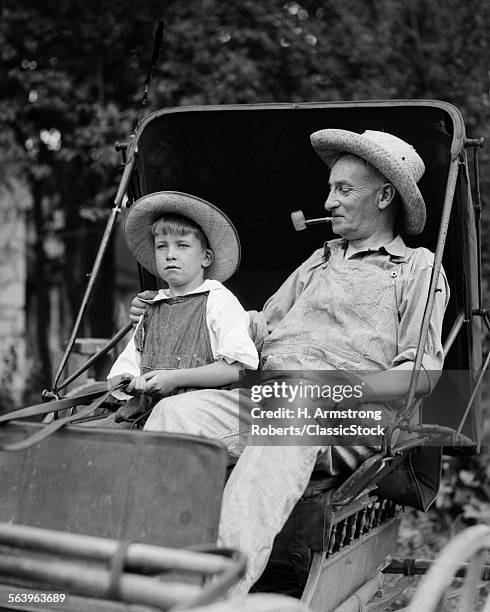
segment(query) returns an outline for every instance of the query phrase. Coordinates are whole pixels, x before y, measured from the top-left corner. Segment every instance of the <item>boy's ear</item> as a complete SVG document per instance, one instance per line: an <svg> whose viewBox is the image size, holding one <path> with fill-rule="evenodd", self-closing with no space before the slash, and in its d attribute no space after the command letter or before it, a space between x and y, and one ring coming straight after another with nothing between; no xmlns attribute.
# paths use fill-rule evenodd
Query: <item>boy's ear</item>
<svg viewBox="0 0 490 612"><path fill-rule="evenodd" d="M208 248L204 250L202 262L202 267L205 268L209 267L212 263L214 259L214 255L213 251L209 248Z"/></svg>

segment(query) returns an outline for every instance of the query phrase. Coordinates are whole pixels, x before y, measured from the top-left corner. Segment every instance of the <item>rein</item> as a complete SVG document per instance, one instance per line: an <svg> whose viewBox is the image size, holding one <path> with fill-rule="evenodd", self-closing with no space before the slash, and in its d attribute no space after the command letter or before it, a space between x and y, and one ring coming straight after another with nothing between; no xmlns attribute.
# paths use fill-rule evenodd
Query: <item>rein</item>
<svg viewBox="0 0 490 612"><path fill-rule="evenodd" d="M0 442L0 451L17 451L24 450L43 440L67 424L83 419L89 416L106 401L115 390L122 389L127 386L128 381L123 381L113 385L105 391L98 391L83 395L31 406L11 412L5 415L0 416L0 424L10 422L17 419L41 415L57 411L70 409L90 400L90 403L75 414L71 414L55 420L33 434L17 442L9 443L5 444Z"/></svg>

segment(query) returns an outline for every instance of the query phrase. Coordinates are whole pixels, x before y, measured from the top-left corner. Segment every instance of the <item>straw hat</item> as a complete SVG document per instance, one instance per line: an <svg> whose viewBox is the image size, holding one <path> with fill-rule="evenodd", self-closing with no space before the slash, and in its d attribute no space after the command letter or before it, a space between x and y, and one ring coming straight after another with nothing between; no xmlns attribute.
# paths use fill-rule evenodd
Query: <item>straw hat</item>
<svg viewBox="0 0 490 612"><path fill-rule="evenodd" d="M205 270L206 277L223 282L232 276L238 268L240 261L240 241L236 230L229 218L220 210L212 204L198 197L175 191L161 191L144 196L136 201L130 208L125 221L125 233L128 245L130 249L140 264L153 274L158 276L154 246L154 238L151 233L151 227L154 222L166 214L179 214L190 218L200 226L207 238L214 255L213 263Z"/></svg>
<svg viewBox="0 0 490 612"><path fill-rule="evenodd" d="M418 234L423 230L426 219L426 209L424 201L417 184L426 169L421 158L412 146L403 140L389 133L368 130L361 134L341 129L323 129L312 134L310 138L313 147L322 160L331 168L340 154L352 154L365 160L378 170L388 181L392 183L402 199L404 209L402 223L405 232L409 234Z"/></svg>

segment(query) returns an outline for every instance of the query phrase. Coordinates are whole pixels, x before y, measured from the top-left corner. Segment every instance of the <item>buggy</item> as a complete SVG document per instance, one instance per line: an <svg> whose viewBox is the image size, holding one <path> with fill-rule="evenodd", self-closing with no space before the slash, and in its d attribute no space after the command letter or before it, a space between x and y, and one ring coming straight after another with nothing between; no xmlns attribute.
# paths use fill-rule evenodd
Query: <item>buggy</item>
<svg viewBox="0 0 490 612"><path fill-rule="evenodd" d="M481 445L481 386L490 358L482 359L482 327L490 328L489 313L482 303L480 218L481 208L478 180L478 140L466 138L462 115L452 104L430 100L385 101L185 107L156 111L142 120L128 142L117 145L123 156L123 173L108 223L67 349L43 409L24 409L2 417L0 467L3 490L0 508L0 594L55 587L73 592L72 609L123 610L131 603L165 609L211 602L241 575L244 563L239 551L215 550L221 493L226 479L227 455L219 443L188 436L86 428L69 424L87 410L66 417L68 408L103 396L100 384L79 390L75 401L62 391L129 331L128 324L69 377L61 379L113 229L135 198L165 189L195 194L218 205L234 221L242 242L242 265L228 285L247 309L258 309L295 267L329 236L329 226L316 226L295 234L288 213L301 207L306 217L316 217L328 191L327 172L309 144L309 134L322 128L385 130L410 142L423 158L427 169L419 185L428 207L425 231L406 240L410 247L424 246L436 253L433 272L410 389L399 425L415 435L399 445L390 429L380 450L344 481L316 474L276 540L269 564L255 589L259 591L284 593L301 599L312 611L327 612L386 609L412 579L417 561L393 558L404 505L413 505L425 511L432 502L440 477L442 447L446 453L478 453ZM419 425L406 425L415 407L414 394L441 264L447 273L451 294L443 329L445 365L442 379L430 397L425 399ZM18 419L51 410L62 417L47 426ZM157 288L157 280L139 268L141 289ZM201 591L196 575L217 574L216 580ZM402 575L392 588L383 590L383 582L388 573ZM60 578L60 564L74 571ZM11 609L39 609L16 602ZM94 554L98 540L105 553ZM144 580L131 590L131 580Z"/></svg>

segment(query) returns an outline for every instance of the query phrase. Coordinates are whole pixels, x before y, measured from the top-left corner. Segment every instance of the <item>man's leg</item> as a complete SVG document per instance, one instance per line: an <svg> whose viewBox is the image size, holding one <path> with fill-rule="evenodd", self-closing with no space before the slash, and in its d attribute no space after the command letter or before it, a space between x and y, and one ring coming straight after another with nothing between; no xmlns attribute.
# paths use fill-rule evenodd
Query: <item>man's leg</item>
<svg viewBox="0 0 490 612"><path fill-rule="evenodd" d="M305 491L314 469L320 469L327 476L348 475L368 457L375 453L377 449L360 446L347 447L297 446L247 446L243 451L226 485L223 497L218 541L220 545L237 549L247 554L248 562L245 577L230 591L231 595L244 595L258 579L265 568L272 549L275 537L281 530L297 502Z"/></svg>
<svg viewBox="0 0 490 612"><path fill-rule="evenodd" d="M245 594L260 576L267 563L275 537L279 533L295 505L304 492L316 464L328 475L350 472L374 451L365 447L279 446L245 446L249 423L244 410L239 415L238 402L238 391L201 390L162 399L154 409L145 426L147 430L168 431L198 435L223 441L231 455L240 457L226 485L223 496L219 533L219 543L224 546L239 549L248 556L247 574L233 590L233 594Z"/></svg>
<svg viewBox="0 0 490 612"><path fill-rule="evenodd" d="M309 481L319 453L324 448L311 446L248 446L243 451L225 487L222 504L218 543L223 546L234 548L246 554L248 558L247 570L245 576L230 592L234 595L244 595L262 574L270 555L275 537L281 530L295 505L302 495Z"/></svg>

